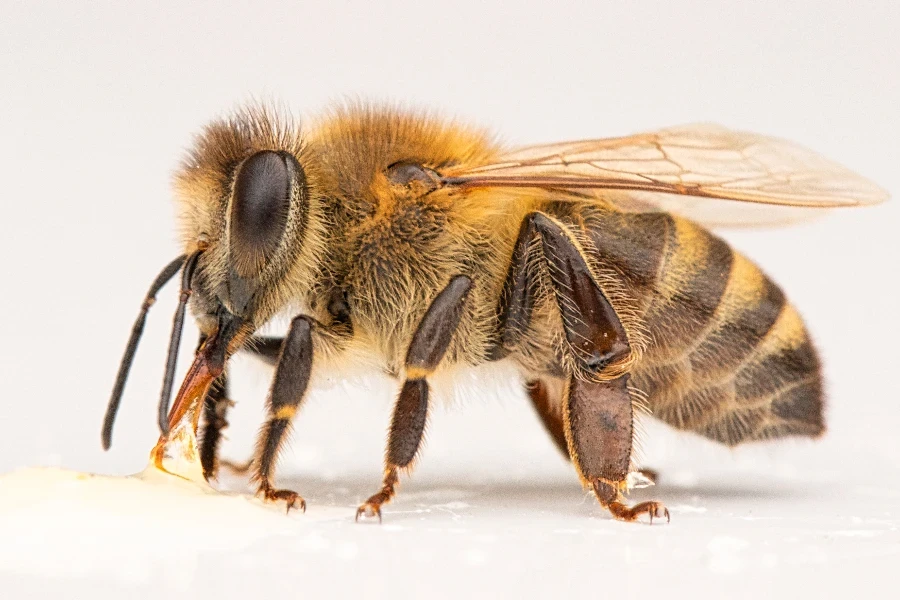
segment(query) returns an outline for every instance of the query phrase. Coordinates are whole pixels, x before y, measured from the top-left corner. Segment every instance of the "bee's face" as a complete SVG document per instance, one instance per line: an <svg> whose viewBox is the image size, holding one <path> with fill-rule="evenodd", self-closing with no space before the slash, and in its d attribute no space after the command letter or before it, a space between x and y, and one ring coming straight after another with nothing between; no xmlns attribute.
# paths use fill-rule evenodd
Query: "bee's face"
<svg viewBox="0 0 900 600"><path fill-rule="evenodd" d="M307 184L303 167L293 155L284 151L263 150L251 154L236 167L220 204L221 209L215 235L205 234L203 242L207 247L200 262L194 285L194 308L205 334L219 327L223 318L240 321L252 330L263 324L280 305L278 285L292 264L305 227Z"/></svg>
<svg viewBox="0 0 900 600"><path fill-rule="evenodd" d="M308 214L308 187L304 170L296 156L285 150L258 150L239 161L229 178L224 171L213 171L211 180L195 176L202 184L194 188L205 191L214 209L205 214L189 213L194 222L205 225L194 234L199 258L191 280L193 307L204 341L176 400L174 415L181 415L195 395L204 395L214 379L220 375L229 356L238 350L252 333L280 309L291 294L286 283L295 271L306 234Z"/></svg>
<svg viewBox="0 0 900 600"><path fill-rule="evenodd" d="M320 253L319 228L310 224L310 214L317 212L308 178L315 179L317 161L308 149L298 122L272 108L260 105L248 107L206 126L196 138L174 178L178 215L180 220L182 247L187 255L202 249L192 283L191 308L203 335L208 337L220 328L222 319L240 320L250 332L261 326L309 284Z"/></svg>

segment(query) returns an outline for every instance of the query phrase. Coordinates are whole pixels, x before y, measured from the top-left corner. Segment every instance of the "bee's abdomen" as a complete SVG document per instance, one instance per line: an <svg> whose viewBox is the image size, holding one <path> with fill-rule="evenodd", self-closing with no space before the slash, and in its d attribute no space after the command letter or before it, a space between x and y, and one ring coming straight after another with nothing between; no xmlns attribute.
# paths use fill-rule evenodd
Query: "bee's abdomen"
<svg viewBox="0 0 900 600"><path fill-rule="evenodd" d="M819 435L822 431L822 387L819 361L799 314L787 301L780 289L753 264L717 237L689 221L662 213L620 214L589 220L589 232L601 262L619 273L638 301L651 342L635 369L633 383L648 394L648 402L655 416L678 428L690 430L726 444L791 435Z"/></svg>

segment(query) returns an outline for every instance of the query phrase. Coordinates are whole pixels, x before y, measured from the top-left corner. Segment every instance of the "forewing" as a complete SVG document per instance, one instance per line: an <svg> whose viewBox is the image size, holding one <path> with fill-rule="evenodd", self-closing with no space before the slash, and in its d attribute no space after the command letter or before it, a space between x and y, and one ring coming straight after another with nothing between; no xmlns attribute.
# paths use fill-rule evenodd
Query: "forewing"
<svg viewBox="0 0 900 600"><path fill-rule="evenodd" d="M590 194L592 190L619 190L624 193L604 193L603 197L625 210L664 210L676 212L706 223L721 224L761 224L802 219L816 212L808 209L866 205L881 202L888 197L886 191L859 175L801 146L781 139L731 130L716 125L696 124L626 137L591 140L525 147L504 155L495 163L444 173L446 185L465 187L532 187L575 190ZM804 210L775 210L757 205L780 205ZM718 200L738 201L724 204Z"/></svg>

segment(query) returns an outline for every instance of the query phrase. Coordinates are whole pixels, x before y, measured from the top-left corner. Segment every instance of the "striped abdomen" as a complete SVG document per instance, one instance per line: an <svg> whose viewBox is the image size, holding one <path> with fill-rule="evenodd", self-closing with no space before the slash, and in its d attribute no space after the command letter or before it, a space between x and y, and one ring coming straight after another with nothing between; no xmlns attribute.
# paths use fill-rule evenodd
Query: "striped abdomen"
<svg viewBox="0 0 900 600"><path fill-rule="evenodd" d="M678 428L690 430L731 446L746 441L793 435L818 435L824 430L820 363L800 317L777 286L746 258L731 249L725 242L690 221L664 213L630 214L588 209L581 215L601 264L617 271L637 300L651 342L633 372L633 385L646 392L653 415Z"/></svg>

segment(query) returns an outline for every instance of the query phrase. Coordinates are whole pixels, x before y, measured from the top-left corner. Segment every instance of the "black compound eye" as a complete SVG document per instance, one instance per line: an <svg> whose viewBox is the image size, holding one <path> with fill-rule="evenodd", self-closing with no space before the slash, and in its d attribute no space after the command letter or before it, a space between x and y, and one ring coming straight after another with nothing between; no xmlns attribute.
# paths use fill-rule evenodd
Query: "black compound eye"
<svg viewBox="0 0 900 600"><path fill-rule="evenodd" d="M262 151L251 156L240 165L235 180L231 209L230 244L233 266L238 274L245 277L256 275L276 250L285 231L290 207L293 172L292 167L299 169L299 165L290 157L274 151Z"/></svg>
<svg viewBox="0 0 900 600"><path fill-rule="evenodd" d="M440 175L435 171L422 165L410 162L399 162L391 165L386 169L386 174L390 182L396 185L410 186L416 184L424 187L427 193L440 187L441 179Z"/></svg>

